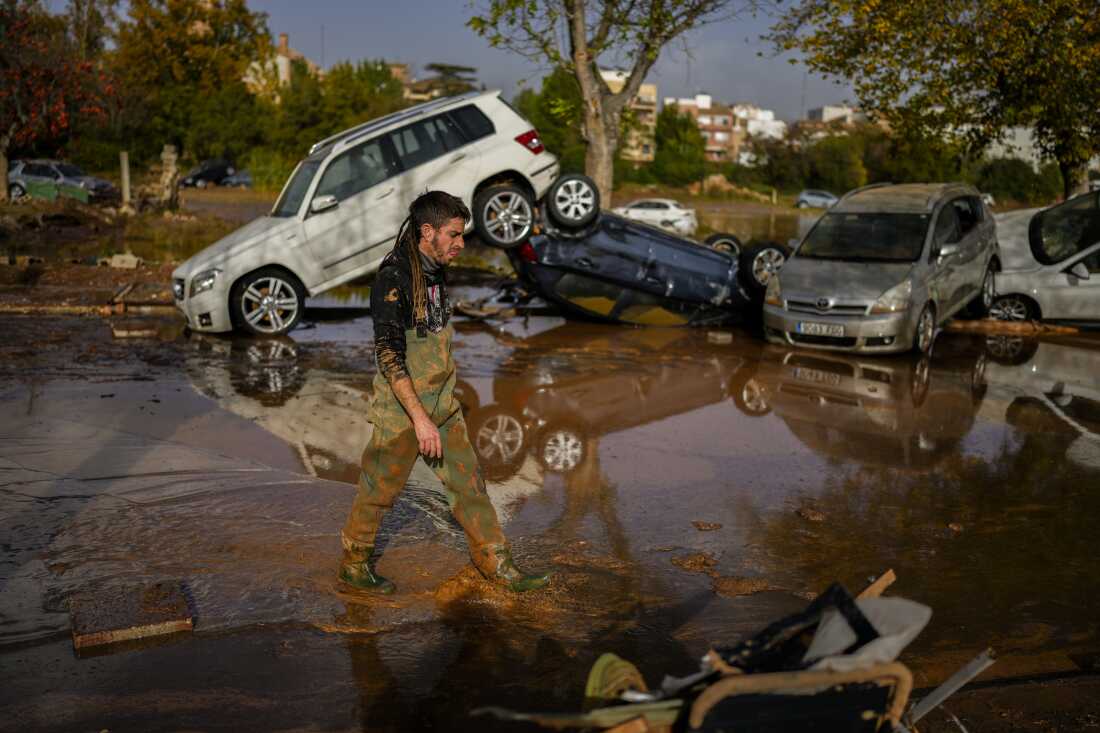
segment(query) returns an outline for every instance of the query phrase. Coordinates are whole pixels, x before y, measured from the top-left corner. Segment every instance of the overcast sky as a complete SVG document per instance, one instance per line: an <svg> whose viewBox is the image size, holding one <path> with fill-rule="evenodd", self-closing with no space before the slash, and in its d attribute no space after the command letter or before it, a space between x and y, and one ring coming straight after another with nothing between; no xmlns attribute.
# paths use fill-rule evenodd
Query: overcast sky
<svg viewBox="0 0 1100 733"><path fill-rule="evenodd" d="M411 64L416 75L426 63L441 62L477 67L479 79L490 88L501 88L509 98L525 83L536 87L546 71L513 54L492 47L464 25L473 12L469 0L307 0L248 0L251 8L267 13L269 29L276 40L280 32L288 33L291 46L325 67L341 60L383 59ZM803 110L803 86L806 109L851 99L850 88L805 74L803 66L790 64L787 57L775 57L768 46L758 40L772 20L763 16L712 24L685 37L691 55L682 51L683 43L665 49L647 81L658 83L659 98L691 96L700 91L712 94L719 103L747 101L775 111L780 119L795 120Z"/></svg>

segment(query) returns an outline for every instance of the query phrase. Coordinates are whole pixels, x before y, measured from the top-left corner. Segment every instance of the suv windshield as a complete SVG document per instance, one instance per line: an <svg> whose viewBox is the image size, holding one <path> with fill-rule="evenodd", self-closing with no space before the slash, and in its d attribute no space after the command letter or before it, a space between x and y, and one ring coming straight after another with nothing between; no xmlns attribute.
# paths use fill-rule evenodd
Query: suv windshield
<svg viewBox="0 0 1100 733"><path fill-rule="evenodd" d="M294 217L298 212L310 185L323 159L323 155L307 158L301 161L285 187L282 194L271 211L271 216L278 217Z"/></svg>
<svg viewBox="0 0 1100 733"><path fill-rule="evenodd" d="M1029 233L1031 248L1036 260L1045 265L1057 264L1100 241L1100 193L1092 192L1072 199L1060 205L1041 212L1033 218Z"/></svg>
<svg viewBox="0 0 1100 733"><path fill-rule="evenodd" d="M913 262L920 258L929 221L927 214L867 213L829 213L822 218L799 248L797 254L800 258L850 261Z"/></svg>

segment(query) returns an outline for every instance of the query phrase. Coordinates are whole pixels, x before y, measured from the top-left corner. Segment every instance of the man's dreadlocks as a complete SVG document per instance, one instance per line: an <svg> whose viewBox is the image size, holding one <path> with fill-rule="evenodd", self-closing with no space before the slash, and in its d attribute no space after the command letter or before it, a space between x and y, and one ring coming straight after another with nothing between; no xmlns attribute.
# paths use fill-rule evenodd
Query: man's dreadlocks
<svg viewBox="0 0 1100 733"><path fill-rule="evenodd" d="M422 225L426 224L438 229L453 218L461 218L465 225L471 218L471 212L461 199L445 192L436 190L427 192L416 198L409 206L408 214L399 231L394 248L394 254L405 258L409 265L412 283L412 302L415 322L419 325L427 321L427 295L419 248Z"/></svg>

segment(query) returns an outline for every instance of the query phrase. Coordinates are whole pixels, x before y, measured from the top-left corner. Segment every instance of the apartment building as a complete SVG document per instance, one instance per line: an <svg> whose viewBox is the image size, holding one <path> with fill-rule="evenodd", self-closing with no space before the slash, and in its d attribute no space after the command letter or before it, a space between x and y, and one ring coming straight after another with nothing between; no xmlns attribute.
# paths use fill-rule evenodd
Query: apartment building
<svg viewBox="0 0 1100 733"><path fill-rule="evenodd" d="M620 147L620 155L625 160L637 163L653 162L656 150L655 138L658 94L657 84L643 83L628 106L633 113L635 124ZM614 94L624 87L628 74L618 70L601 70L601 76Z"/></svg>
<svg viewBox="0 0 1100 733"><path fill-rule="evenodd" d="M807 119L812 122L825 123L838 123L846 125L867 122L867 117L860 109L839 104L837 105L827 105L817 108L810 109L807 114Z"/></svg>
<svg viewBox="0 0 1100 733"><path fill-rule="evenodd" d="M745 133L738 125L733 108L716 104L710 94L697 94L690 98L667 98L663 101L666 106L675 104L681 113L686 113L694 117L704 139L706 157L708 161L723 162L736 159L736 155L744 141Z"/></svg>

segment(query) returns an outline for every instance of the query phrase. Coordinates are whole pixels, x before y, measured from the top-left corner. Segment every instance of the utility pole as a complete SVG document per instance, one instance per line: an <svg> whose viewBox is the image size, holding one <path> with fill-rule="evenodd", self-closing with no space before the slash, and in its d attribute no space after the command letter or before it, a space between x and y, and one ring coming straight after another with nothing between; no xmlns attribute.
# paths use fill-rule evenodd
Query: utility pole
<svg viewBox="0 0 1100 733"><path fill-rule="evenodd" d="M323 72L326 69L325 60L325 27L323 23L320 28L321 44L321 68Z"/></svg>

